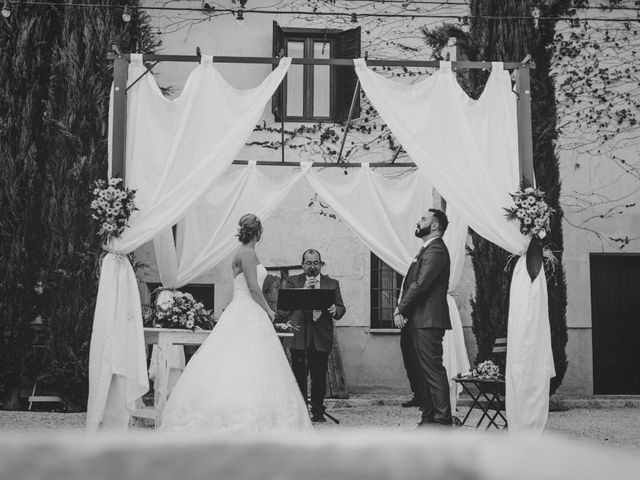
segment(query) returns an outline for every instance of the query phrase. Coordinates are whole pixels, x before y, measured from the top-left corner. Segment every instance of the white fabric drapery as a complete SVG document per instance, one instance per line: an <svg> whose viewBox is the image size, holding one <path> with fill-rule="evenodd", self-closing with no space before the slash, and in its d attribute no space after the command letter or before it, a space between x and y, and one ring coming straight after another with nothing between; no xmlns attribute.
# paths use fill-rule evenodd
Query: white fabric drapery
<svg viewBox="0 0 640 480"><path fill-rule="evenodd" d="M515 191L518 185L517 164L518 160L516 103L509 75L497 61L493 63L490 77L480 98L473 101L462 91L448 62L441 62L438 72L412 85L405 85L376 73L367 68L364 58L353 61L361 84L368 98L418 167L450 205L463 215L466 223L479 234L513 254L522 255L528 247L528 239L520 233L517 224L506 220L503 208L512 205L509 193ZM546 308L546 280L543 272L532 282L527 273L525 260L523 256L519 260L512 279L510 294L506 402L510 431L528 430L541 432L546 422L548 407L548 394L545 400L539 389L549 389L549 378L554 375L550 346L549 312ZM530 400L533 396L537 401L533 406Z"/></svg>
<svg viewBox="0 0 640 480"><path fill-rule="evenodd" d="M128 186L137 190L136 203L140 211L132 215L129 228L109 246L110 251L103 260L91 344L87 430L96 431L110 415L108 410L123 411L122 404L131 407L148 388L139 294L132 267L123 255L132 251L178 222L228 168L247 140L268 102L289 68L291 60L285 57L258 87L246 90L237 90L227 83L213 66L211 56L202 56L202 62L191 74L180 97L172 101L163 96L152 75L146 75L128 91L127 118L126 178ZM146 71L141 55L132 55L129 70L130 84ZM124 396L109 394L113 374L125 377ZM126 362L116 363L114 359L121 358L124 353L128 356Z"/></svg>
<svg viewBox="0 0 640 480"><path fill-rule="evenodd" d="M455 413L459 394L462 390L461 386L453 381L453 377L460 373L465 373L469 371L470 364L465 342L461 319L456 299L456 289L462 277L465 258L468 227L459 213L454 208L448 207L447 212L449 226L443 237L449 251L451 262L451 268L449 282L449 291L447 297L452 328L446 331L443 340L443 362L447 371L449 386L451 410Z"/></svg>
<svg viewBox="0 0 640 480"><path fill-rule="evenodd" d="M185 285L212 268L233 251L239 245L236 236L238 219L244 214L251 212L255 214L263 221L267 219L305 175L311 166L310 162L304 164L299 168L293 168L283 178L275 180L266 175L257 168L255 162L251 162L249 166L232 172L222 177L214 185L209 193L195 206L178 226L178 237L179 265L178 286Z"/></svg>

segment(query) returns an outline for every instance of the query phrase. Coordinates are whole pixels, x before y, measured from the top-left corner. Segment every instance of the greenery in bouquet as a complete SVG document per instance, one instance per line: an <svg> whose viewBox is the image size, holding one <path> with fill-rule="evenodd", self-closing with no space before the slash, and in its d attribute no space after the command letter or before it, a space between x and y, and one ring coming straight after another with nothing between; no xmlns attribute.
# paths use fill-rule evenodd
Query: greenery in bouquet
<svg viewBox="0 0 640 480"><path fill-rule="evenodd" d="M175 291L170 298L161 303L157 303L144 307L143 314L144 325L148 327L173 328L173 329L210 330L215 326L216 319L211 310L207 310L201 302L196 301L191 294L179 291Z"/></svg>
<svg viewBox="0 0 640 480"><path fill-rule="evenodd" d="M509 220L519 221L521 233L527 236L534 237L541 239L545 238L550 228L550 221L551 215L555 212L548 204L545 199L545 193L538 189L524 182L520 186L518 191L510 195L514 200L515 207L509 208L505 208L506 216Z"/></svg>
<svg viewBox="0 0 640 480"><path fill-rule="evenodd" d="M92 218L98 222L98 237L99 235L105 244L112 238L119 237L127 226L129 218L133 211L137 210L134 202L136 191L125 186L123 179L119 178L111 178L107 181L101 180L96 181L92 194L91 208L92 214Z"/></svg>
<svg viewBox="0 0 640 480"><path fill-rule="evenodd" d="M490 360L485 361L480 363L474 368L472 372L472 376L477 378L484 379L498 379L502 377L499 367Z"/></svg>

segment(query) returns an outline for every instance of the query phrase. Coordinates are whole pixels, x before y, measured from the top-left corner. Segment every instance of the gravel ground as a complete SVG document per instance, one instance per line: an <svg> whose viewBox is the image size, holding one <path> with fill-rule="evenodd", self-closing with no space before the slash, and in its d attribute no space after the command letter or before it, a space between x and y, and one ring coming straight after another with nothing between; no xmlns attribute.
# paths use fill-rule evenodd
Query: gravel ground
<svg viewBox="0 0 640 480"><path fill-rule="evenodd" d="M640 453L640 407L602 408L575 408L570 410L550 413L546 432L553 432L568 437L583 440L629 452ZM339 426L329 420L326 424L316 424L319 429L369 428L382 427L403 430L413 430L419 418L419 412L416 408L409 409L401 408L398 402L386 400L379 405L372 401L363 403L338 401L330 402L329 412L341 421ZM0 411L0 432L75 431L84 430L85 414L81 413L70 414L46 412L14 412ZM467 411L465 407L459 409L458 415L462 416Z"/></svg>

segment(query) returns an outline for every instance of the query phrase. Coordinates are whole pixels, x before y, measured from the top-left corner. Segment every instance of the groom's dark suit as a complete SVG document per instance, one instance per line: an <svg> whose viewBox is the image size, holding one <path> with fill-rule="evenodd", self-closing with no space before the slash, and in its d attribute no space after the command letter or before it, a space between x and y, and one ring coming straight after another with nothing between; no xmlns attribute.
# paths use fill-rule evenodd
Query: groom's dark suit
<svg viewBox="0 0 640 480"><path fill-rule="evenodd" d="M312 408L314 415L320 414L326 392L326 380L329 355L332 349L334 340L334 321L342 318L346 310L341 295L339 282L325 275L320 275L320 288L334 290L334 299L333 304L337 307L334 318L328 311L322 311L319 317L314 321L312 311L295 311L290 313L289 320L294 327L294 337L284 344L290 347L293 372L303 395L307 397L307 375L311 376L311 396ZM304 288L307 278L305 274L287 277L284 288Z"/></svg>
<svg viewBox="0 0 640 480"><path fill-rule="evenodd" d="M420 251L410 267L405 279L403 292L397 310L407 318L407 327L413 344L413 352L422 406L422 420L426 423L433 422L451 425L452 421L447 374L442 362L443 351L442 344L445 330L451 329L448 305L446 300L450 270L450 257L444 241L440 238L436 238Z"/></svg>

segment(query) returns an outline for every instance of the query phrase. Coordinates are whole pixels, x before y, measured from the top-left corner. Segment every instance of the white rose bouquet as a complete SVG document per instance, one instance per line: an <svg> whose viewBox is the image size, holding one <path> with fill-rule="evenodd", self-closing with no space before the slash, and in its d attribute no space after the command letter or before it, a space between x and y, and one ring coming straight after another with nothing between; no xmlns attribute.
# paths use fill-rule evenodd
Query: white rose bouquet
<svg viewBox="0 0 640 480"><path fill-rule="evenodd" d="M175 291L172 296L162 303L146 307L143 314L144 322L145 326L152 327L188 329L194 330L199 329L206 330L210 330L214 327L216 320L211 310L206 310L201 302L197 302L191 294L179 291Z"/></svg>
<svg viewBox="0 0 640 480"><path fill-rule="evenodd" d="M496 379L501 378L499 367L490 360L487 360L477 365L472 372L472 376L477 378L484 379Z"/></svg>
<svg viewBox="0 0 640 480"><path fill-rule="evenodd" d="M125 187L123 179L119 178L111 178L107 181L101 180L96 181L93 191L91 206L92 218L96 220L99 226L98 235L102 238L103 243L107 243L111 238L119 237L122 233L127 225L131 213L137 209L134 202L136 191Z"/></svg>
<svg viewBox="0 0 640 480"><path fill-rule="evenodd" d="M522 234L540 239L545 238L550 228L550 217L555 212L547 203L544 198L544 192L527 184L521 184L519 190L515 193L511 195L515 203L515 207L505 209L507 218L511 220L516 220L520 222L520 230Z"/></svg>

